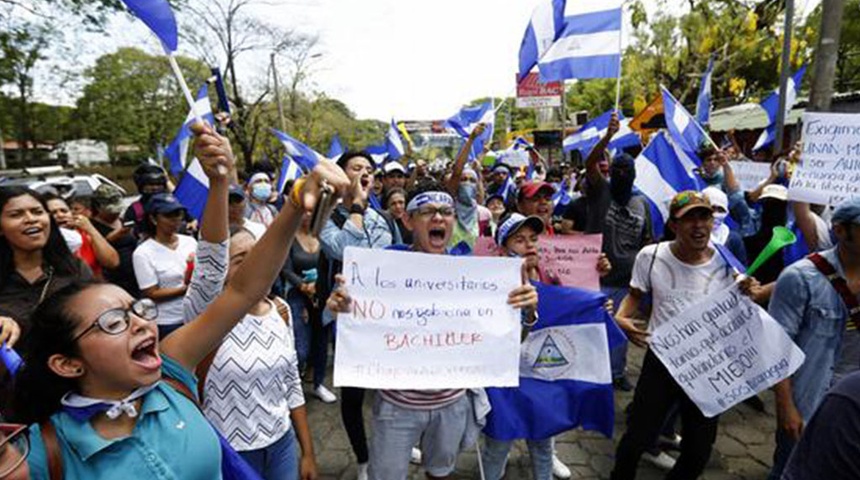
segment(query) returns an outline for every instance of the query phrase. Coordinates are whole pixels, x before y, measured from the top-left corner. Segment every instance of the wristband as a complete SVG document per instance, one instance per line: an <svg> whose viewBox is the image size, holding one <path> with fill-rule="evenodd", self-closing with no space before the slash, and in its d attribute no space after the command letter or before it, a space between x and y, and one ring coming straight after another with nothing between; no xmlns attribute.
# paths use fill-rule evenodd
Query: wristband
<svg viewBox="0 0 860 480"><path fill-rule="evenodd" d="M289 196L289 200L294 207L300 210L303 208L302 204L301 197L300 197L306 182L306 178L300 178L295 181L292 189Z"/></svg>
<svg viewBox="0 0 860 480"><path fill-rule="evenodd" d="M349 210L349 214L351 215L353 214L357 214L363 216L365 212L365 208L360 205L356 203L353 203L350 208Z"/></svg>

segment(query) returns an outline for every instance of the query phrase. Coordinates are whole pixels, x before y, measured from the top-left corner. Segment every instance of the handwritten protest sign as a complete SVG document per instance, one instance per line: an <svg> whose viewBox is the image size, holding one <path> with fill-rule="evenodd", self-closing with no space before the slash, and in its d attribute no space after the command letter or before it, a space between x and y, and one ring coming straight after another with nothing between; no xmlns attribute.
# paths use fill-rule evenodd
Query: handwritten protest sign
<svg viewBox="0 0 860 480"><path fill-rule="evenodd" d="M599 275L596 269L597 262L602 246L602 235L589 235L577 234L573 235L540 236L538 244L540 266L546 275L558 280L561 285L600 291ZM476 242L473 251L474 256L498 256L502 253L499 248L490 237L479 237Z"/></svg>
<svg viewBox="0 0 860 480"><path fill-rule="evenodd" d="M804 113L803 118L801 165L794 171L789 188L789 198L793 200L835 206L843 200L860 196L860 114Z"/></svg>
<svg viewBox="0 0 860 480"><path fill-rule="evenodd" d="M379 389L426 389L517 386L519 373L520 312L507 305L508 294L520 285L522 260L511 258L461 257L351 248L345 250L343 269L347 289L353 301L351 313L339 315L334 375L335 386L350 386Z"/></svg>
<svg viewBox="0 0 860 480"><path fill-rule="evenodd" d="M579 235L570 235L542 236L538 245L540 260L540 265L544 272L551 277L559 279L562 285L600 291L599 276L596 267L602 244L602 235Z"/></svg>
<svg viewBox="0 0 860 480"><path fill-rule="evenodd" d="M729 288L711 296L691 307L671 320L656 327L650 338L651 348L686 394L695 402L705 416L710 418L723 412L746 399L790 376L804 361L804 354L790 339L779 324L762 309L741 293L736 284Z"/></svg>
<svg viewBox="0 0 860 480"><path fill-rule="evenodd" d="M730 164L733 172L743 191L751 191L755 189L764 181L769 177L771 165L769 163L746 161L732 161Z"/></svg>

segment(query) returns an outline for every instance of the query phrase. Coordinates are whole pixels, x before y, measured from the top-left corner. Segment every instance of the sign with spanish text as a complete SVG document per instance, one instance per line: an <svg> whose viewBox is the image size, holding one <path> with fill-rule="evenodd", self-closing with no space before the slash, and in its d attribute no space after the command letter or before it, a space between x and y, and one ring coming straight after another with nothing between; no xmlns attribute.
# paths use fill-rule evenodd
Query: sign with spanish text
<svg viewBox="0 0 860 480"><path fill-rule="evenodd" d="M672 319L656 327L649 338L650 347L685 393L693 400L707 418L714 417L746 399L772 386L793 374L802 365L805 355L791 340L780 325L764 310L742 294L736 284L699 302Z"/></svg>
<svg viewBox="0 0 860 480"><path fill-rule="evenodd" d="M560 107L562 95L564 94L564 86L563 82L541 82L539 72L532 72L525 76L523 80L517 83L517 89L516 108L537 108Z"/></svg>
<svg viewBox="0 0 860 480"><path fill-rule="evenodd" d="M753 191L770 176L771 165L769 163L748 161L732 161L730 164L736 179L740 185L742 191Z"/></svg>
<svg viewBox="0 0 860 480"><path fill-rule="evenodd" d="M803 117L801 164L794 170L789 189L789 200L835 206L844 200L860 196L860 114L807 113Z"/></svg>
<svg viewBox="0 0 860 480"><path fill-rule="evenodd" d="M445 389L450 388L509 387L518 385L520 348L520 312L507 305L508 294L520 285L522 260L509 258L447 256L398 251L374 250L349 247L344 252L343 273L346 288L352 300L351 312L338 315L334 376L334 385L379 389Z"/></svg>

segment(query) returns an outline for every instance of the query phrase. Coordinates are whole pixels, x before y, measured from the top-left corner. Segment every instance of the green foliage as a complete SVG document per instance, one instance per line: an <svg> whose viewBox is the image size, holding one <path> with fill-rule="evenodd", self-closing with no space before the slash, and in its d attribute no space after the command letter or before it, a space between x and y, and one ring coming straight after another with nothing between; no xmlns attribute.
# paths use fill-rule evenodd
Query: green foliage
<svg viewBox="0 0 860 480"><path fill-rule="evenodd" d="M94 66L84 73L89 82L84 88L82 97L77 101L77 115L81 136L106 142L113 151L119 145L133 145L139 147L144 156L155 156L157 146L167 144L175 134L187 115L188 106L164 56L153 56L135 48L122 48L116 52L100 57ZM207 65L192 59L177 57L178 62L185 75L190 87L194 90L204 82L208 74Z"/></svg>
<svg viewBox="0 0 860 480"><path fill-rule="evenodd" d="M846 0L844 10L836 68L835 89L838 93L860 89L860 0ZM813 47L817 46L822 12L822 5L818 5L808 18L804 30L808 32L809 44Z"/></svg>

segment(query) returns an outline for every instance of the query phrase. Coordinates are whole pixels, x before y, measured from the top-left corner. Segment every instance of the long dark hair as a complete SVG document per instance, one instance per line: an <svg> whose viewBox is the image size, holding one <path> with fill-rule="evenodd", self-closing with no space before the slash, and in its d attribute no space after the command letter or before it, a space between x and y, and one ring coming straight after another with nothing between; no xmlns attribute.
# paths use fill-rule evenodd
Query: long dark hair
<svg viewBox="0 0 860 480"><path fill-rule="evenodd" d="M79 356L78 344L73 340L77 322L73 313L67 307L69 301L84 290L98 283L86 281L75 281L54 293L38 306L31 318L32 324L25 342L24 364L16 375L14 386L13 414L16 421L27 424L36 423L45 420L60 409L60 401L64 394L77 388L77 380L62 377L53 372L48 365L48 360L52 355L59 354L70 356Z"/></svg>
<svg viewBox="0 0 860 480"><path fill-rule="evenodd" d="M76 261L61 234L57 225L48 213L47 204L43 197L38 193L23 187L0 187L0 213L8 202L15 198L27 195L37 200L43 207L50 220L50 230L48 240L42 251L44 264L53 268L56 274L66 276L76 275L80 273L80 262ZM15 269L13 251L5 236L0 236L0 284L5 284Z"/></svg>

